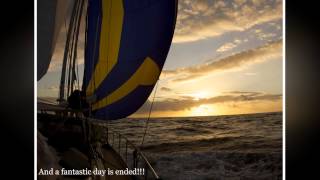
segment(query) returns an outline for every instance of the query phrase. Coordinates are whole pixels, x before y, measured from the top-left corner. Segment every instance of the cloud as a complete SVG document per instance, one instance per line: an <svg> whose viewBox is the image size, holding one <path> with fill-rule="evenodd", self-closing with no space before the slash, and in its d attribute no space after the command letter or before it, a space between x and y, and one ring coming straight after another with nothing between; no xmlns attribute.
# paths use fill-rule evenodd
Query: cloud
<svg viewBox="0 0 320 180"><path fill-rule="evenodd" d="M234 43L227 43L219 47L216 51L219 52L223 52L228 51L238 46Z"/></svg>
<svg viewBox="0 0 320 180"><path fill-rule="evenodd" d="M235 48L244 41L240 40L241 39L234 39L234 40L233 42L229 42L224 44L217 49L216 51L221 53L222 52L230 51L231 50Z"/></svg>
<svg viewBox="0 0 320 180"><path fill-rule="evenodd" d="M280 94L268 94L261 92L248 92L235 91L231 92L226 92L225 94L218 96L196 100L195 100L191 97L187 97L185 96L178 99L167 99L160 101L155 101L153 105L153 111L159 111L157 112L166 111L177 111L190 110L191 108L206 104L232 103L243 102L266 101L277 101L282 100L282 95ZM151 103L150 101L147 101L139 110L136 114L143 114L149 112Z"/></svg>
<svg viewBox="0 0 320 180"><path fill-rule="evenodd" d="M195 1L189 0L179 0L179 7L178 16L175 33L173 41L177 43L182 42L189 42L221 35L228 32L235 31L244 31L255 25L267 22L271 23L275 20L282 18L282 0L276 0L265 1L257 0L233 0L229 1L219 0L214 1L212 0L199 0ZM49 68L49 72L60 70L62 65L66 33L66 27L62 26L57 42L54 54ZM79 64L83 64L84 60L83 54L84 38L80 38L79 41L79 47L78 54ZM219 52L230 50L234 47L236 42L227 44L218 51ZM261 34L260 38L266 38L272 36L274 34ZM84 37L84 26L81 25L80 36ZM84 24L84 19L82 16L82 25ZM279 26L276 22L275 26Z"/></svg>
<svg viewBox="0 0 320 180"><path fill-rule="evenodd" d="M217 72L226 71L242 68L249 65L256 63L260 63L269 60L277 58L282 56L282 39L257 48L241 52L224 58L216 61L212 60L205 64L183 68L179 68L175 70L167 70L163 72L164 76L173 78L174 81L182 81L189 80L205 76L211 73Z"/></svg>
<svg viewBox="0 0 320 180"><path fill-rule="evenodd" d="M277 36L277 34L275 33L261 33L257 34L257 35L260 40L268 40L272 38Z"/></svg>
<svg viewBox="0 0 320 180"><path fill-rule="evenodd" d="M231 91L227 92L223 92L226 94L241 94L252 95L250 96L254 95L258 95L263 93L262 92L258 92L246 91Z"/></svg>
<svg viewBox="0 0 320 180"><path fill-rule="evenodd" d="M282 0L270 0L266 1L256 0L248 1L250 0L233 0L229 1L219 0L214 1L212 0L199 0L195 1L185 0L179 0L179 8L174 39L173 41L176 43L195 41L221 35L228 32L237 31L244 31L256 25L280 19L282 18Z"/></svg>
<svg viewBox="0 0 320 180"><path fill-rule="evenodd" d="M161 90L164 91L168 92L172 91L172 89L165 87L161 87Z"/></svg>

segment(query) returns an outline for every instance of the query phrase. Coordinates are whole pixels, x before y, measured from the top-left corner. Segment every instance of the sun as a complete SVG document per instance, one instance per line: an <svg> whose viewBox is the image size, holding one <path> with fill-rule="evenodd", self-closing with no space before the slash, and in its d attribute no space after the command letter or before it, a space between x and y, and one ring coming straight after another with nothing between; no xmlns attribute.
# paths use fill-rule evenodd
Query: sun
<svg viewBox="0 0 320 180"><path fill-rule="evenodd" d="M192 108L191 111L191 115L194 116L205 116L212 115L214 114L214 110L213 107L212 107L208 105L200 105L200 106Z"/></svg>
<svg viewBox="0 0 320 180"><path fill-rule="evenodd" d="M208 93L204 91L200 91L202 92L199 92L191 94L191 96L195 99L193 100L198 100L203 99L208 97Z"/></svg>

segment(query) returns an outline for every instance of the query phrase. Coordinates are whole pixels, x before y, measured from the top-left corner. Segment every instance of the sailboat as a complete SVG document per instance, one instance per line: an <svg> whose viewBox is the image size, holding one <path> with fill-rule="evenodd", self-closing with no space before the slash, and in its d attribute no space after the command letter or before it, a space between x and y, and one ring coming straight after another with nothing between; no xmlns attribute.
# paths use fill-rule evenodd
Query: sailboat
<svg viewBox="0 0 320 180"><path fill-rule="evenodd" d="M174 32L177 14L177 0L40 0L38 4L38 40L37 77L38 81L47 73L54 51L57 42L57 38L62 26L68 21L68 27L62 64L58 103L43 101L38 100L38 112L39 132L48 138L48 142L57 147L58 153L62 154L63 167L78 169L88 168L92 169L96 168L100 169L115 168L112 163L119 169L145 167L141 169L136 169L145 178L160 179L139 147L133 144L125 137L121 136L121 132L113 132L107 125L109 120L116 120L128 117L140 108L147 100L158 80L169 50ZM81 78L77 72L78 50L79 38L84 39L84 72ZM122 176L123 178L134 179L142 176ZM84 25L85 33L79 31ZM131 147L132 157L127 153ZM131 164L127 163L129 159L133 160ZM82 84L80 87L80 79L82 79ZM139 165L139 160L144 162ZM71 14L69 19L67 13ZM98 178L108 178L100 176Z"/></svg>

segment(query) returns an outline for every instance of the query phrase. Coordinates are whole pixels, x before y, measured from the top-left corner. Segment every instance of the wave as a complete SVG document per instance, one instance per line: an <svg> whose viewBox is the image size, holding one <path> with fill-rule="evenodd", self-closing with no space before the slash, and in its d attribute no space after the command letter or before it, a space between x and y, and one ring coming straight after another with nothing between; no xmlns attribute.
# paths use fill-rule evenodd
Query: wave
<svg viewBox="0 0 320 180"><path fill-rule="evenodd" d="M194 180L201 179L253 179L257 180L262 179L281 179L282 173L282 158L281 153L246 153L224 152L190 152L182 155L178 153L170 154L147 154L158 161L152 162L155 168L161 175L163 179L173 180L174 179L190 179Z"/></svg>
<svg viewBox="0 0 320 180"><path fill-rule="evenodd" d="M263 137L244 137L240 136L238 137L220 137L204 139L194 140L196 141L172 142L168 142L157 144L146 145L141 148L143 151L155 153L160 153L185 152L208 151L221 151L244 152L281 152L282 139L264 140Z"/></svg>
<svg viewBox="0 0 320 180"><path fill-rule="evenodd" d="M163 179L171 180L176 179L186 180L233 179L281 179L282 173L282 113L259 113L261 114L238 115L234 115L210 117L169 118L159 118L150 120L145 143L141 150L145 152L152 164ZM134 142L140 142L145 125L145 120L125 120L118 123L114 123L113 126L125 131L125 135Z"/></svg>
<svg viewBox="0 0 320 180"><path fill-rule="evenodd" d="M176 133L174 134L182 134L186 135L191 134L197 134L210 133L211 131L209 130L197 128L185 127L177 127L179 128L175 128L174 132Z"/></svg>

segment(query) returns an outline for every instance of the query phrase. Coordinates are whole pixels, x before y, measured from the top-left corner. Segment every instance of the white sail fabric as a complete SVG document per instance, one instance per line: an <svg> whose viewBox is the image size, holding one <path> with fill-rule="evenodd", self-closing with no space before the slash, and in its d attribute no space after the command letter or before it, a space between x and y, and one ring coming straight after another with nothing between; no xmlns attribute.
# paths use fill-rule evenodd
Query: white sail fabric
<svg viewBox="0 0 320 180"><path fill-rule="evenodd" d="M68 12L74 4L74 0L38 0L37 5L38 9L37 10L37 22L38 20L37 29L37 80L39 80L46 74L49 67L52 56L54 51L58 36L60 32L62 25L67 17L66 17Z"/></svg>

